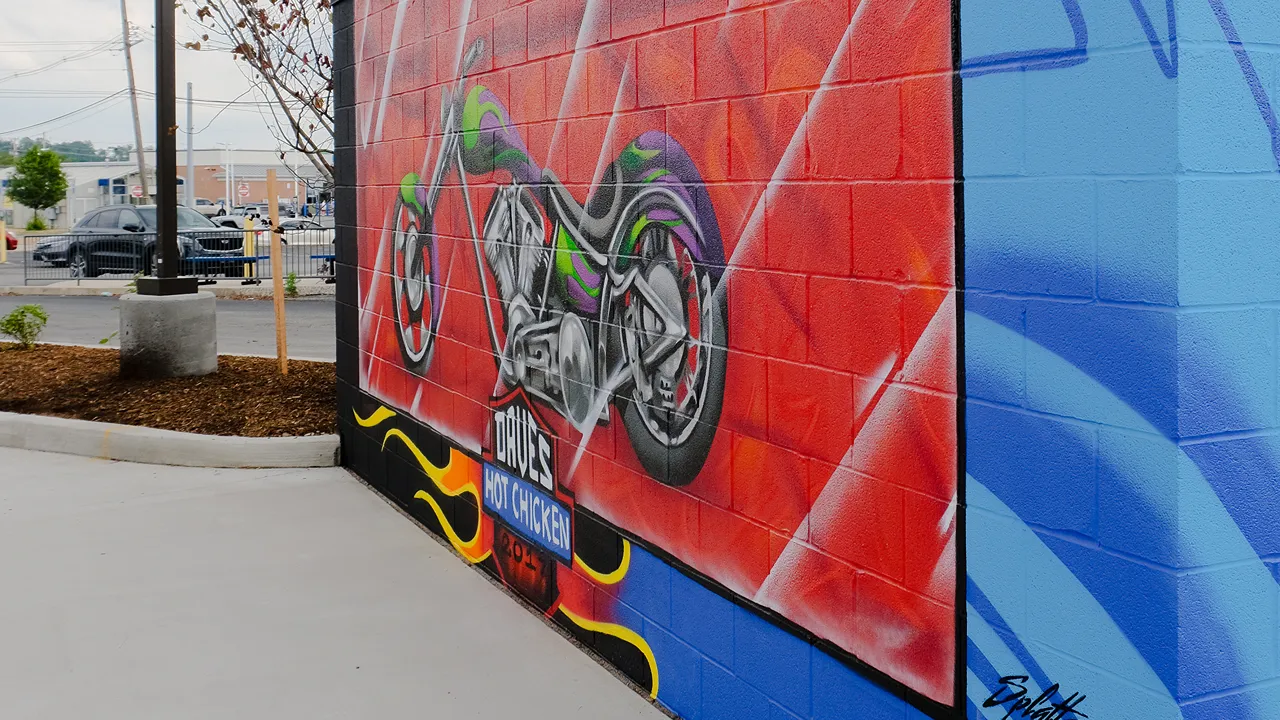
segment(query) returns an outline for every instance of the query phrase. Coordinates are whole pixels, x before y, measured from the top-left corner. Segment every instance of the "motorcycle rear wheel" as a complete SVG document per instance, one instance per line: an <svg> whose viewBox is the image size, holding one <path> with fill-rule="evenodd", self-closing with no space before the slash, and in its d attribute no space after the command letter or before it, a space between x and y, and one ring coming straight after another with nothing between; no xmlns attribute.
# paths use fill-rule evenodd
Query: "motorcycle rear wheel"
<svg viewBox="0 0 1280 720"><path fill-rule="evenodd" d="M724 293L708 267L695 258L687 240L667 221L651 219L667 215L681 219L684 234L693 233L692 214L680 208L655 206L634 214L624 227L635 228L636 247L623 259L629 265L638 264L638 274L646 279L653 297L647 297L634 288L625 293L614 310L615 348L641 378L615 400L632 446L643 467L657 481L678 487L692 482L702 470L717 430L723 399L728 334ZM683 318L684 336L680 346L657 367L646 373L641 363L644 352L661 339L659 314L651 305L656 300L664 303L667 314Z"/></svg>

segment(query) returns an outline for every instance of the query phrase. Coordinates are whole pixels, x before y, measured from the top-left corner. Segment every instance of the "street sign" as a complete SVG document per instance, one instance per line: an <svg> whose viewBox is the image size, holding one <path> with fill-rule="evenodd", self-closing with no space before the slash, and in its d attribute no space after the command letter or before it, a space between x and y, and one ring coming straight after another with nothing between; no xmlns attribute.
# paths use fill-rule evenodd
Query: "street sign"
<svg viewBox="0 0 1280 720"><path fill-rule="evenodd" d="M250 193L250 187L246 184L240 184L238 187L238 196L241 198L247 198Z"/></svg>
<svg viewBox="0 0 1280 720"><path fill-rule="evenodd" d="M142 187L139 185L134 185L131 189L131 193L132 197L136 198L140 198L143 196Z"/></svg>

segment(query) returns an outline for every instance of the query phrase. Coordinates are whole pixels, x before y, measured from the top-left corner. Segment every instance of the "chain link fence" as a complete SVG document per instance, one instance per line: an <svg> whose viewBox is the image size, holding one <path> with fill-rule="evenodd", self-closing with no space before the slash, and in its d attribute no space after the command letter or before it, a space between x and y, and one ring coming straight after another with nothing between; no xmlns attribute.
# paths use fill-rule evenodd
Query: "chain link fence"
<svg viewBox="0 0 1280 720"><path fill-rule="evenodd" d="M77 229L66 234L29 236L23 239L24 284L41 284L64 281L107 280L126 280L155 273L157 260L155 232L99 231ZM180 274L197 276L205 284L254 284L271 279L270 236L266 229L245 230L226 228L215 230L179 230ZM281 223L283 274L300 279L320 279L332 283L334 276L334 230L306 220L290 220Z"/></svg>

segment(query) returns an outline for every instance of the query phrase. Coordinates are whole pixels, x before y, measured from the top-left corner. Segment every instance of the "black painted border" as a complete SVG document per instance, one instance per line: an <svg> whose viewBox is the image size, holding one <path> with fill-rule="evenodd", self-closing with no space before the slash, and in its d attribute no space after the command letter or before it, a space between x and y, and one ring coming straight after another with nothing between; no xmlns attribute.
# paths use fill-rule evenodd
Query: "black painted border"
<svg viewBox="0 0 1280 720"><path fill-rule="evenodd" d="M961 0L951 0L952 117L954 165L953 171L954 235L955 332L956 370L956 534L955 561L956 565L955 612L955 717L964 720L967 703L967 604L965 589L967 582L967 457L965 336L965 232L962 76Z"/></svg>

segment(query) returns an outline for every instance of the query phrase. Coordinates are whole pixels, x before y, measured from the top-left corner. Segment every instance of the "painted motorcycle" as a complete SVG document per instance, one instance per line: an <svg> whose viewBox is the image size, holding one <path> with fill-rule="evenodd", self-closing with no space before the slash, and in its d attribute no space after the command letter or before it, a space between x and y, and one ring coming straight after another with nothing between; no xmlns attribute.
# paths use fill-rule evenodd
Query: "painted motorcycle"
<svg viewBox="0 0 1280 720"><path fill-rule="evenodd" d="M727 342L725 288L720 287L725 261L721 233L700 175L684 148L663 132L651 131L636 137L607 168L583 207L551 170L535 164L499 98L481 84L466 89L467 74L485 48L479 40L467 50L458 80L442 99L441 118L444 131L430 178L405 175L395 203L391 281L400 348L407 369L424 375L431 362L446 293L435 214L448 177L455 172L478 268L488 327L501 382L509 388L522 387L587 434L596 423L608 423L611 404L618 408L632 445L645 470L662 483L683 486L698 476L717 429L723 398ZM512 178L493 193L482 226L478 227L466 178L496 171ZM502 319L494 318L486 264L496 286Z"/></svg>

